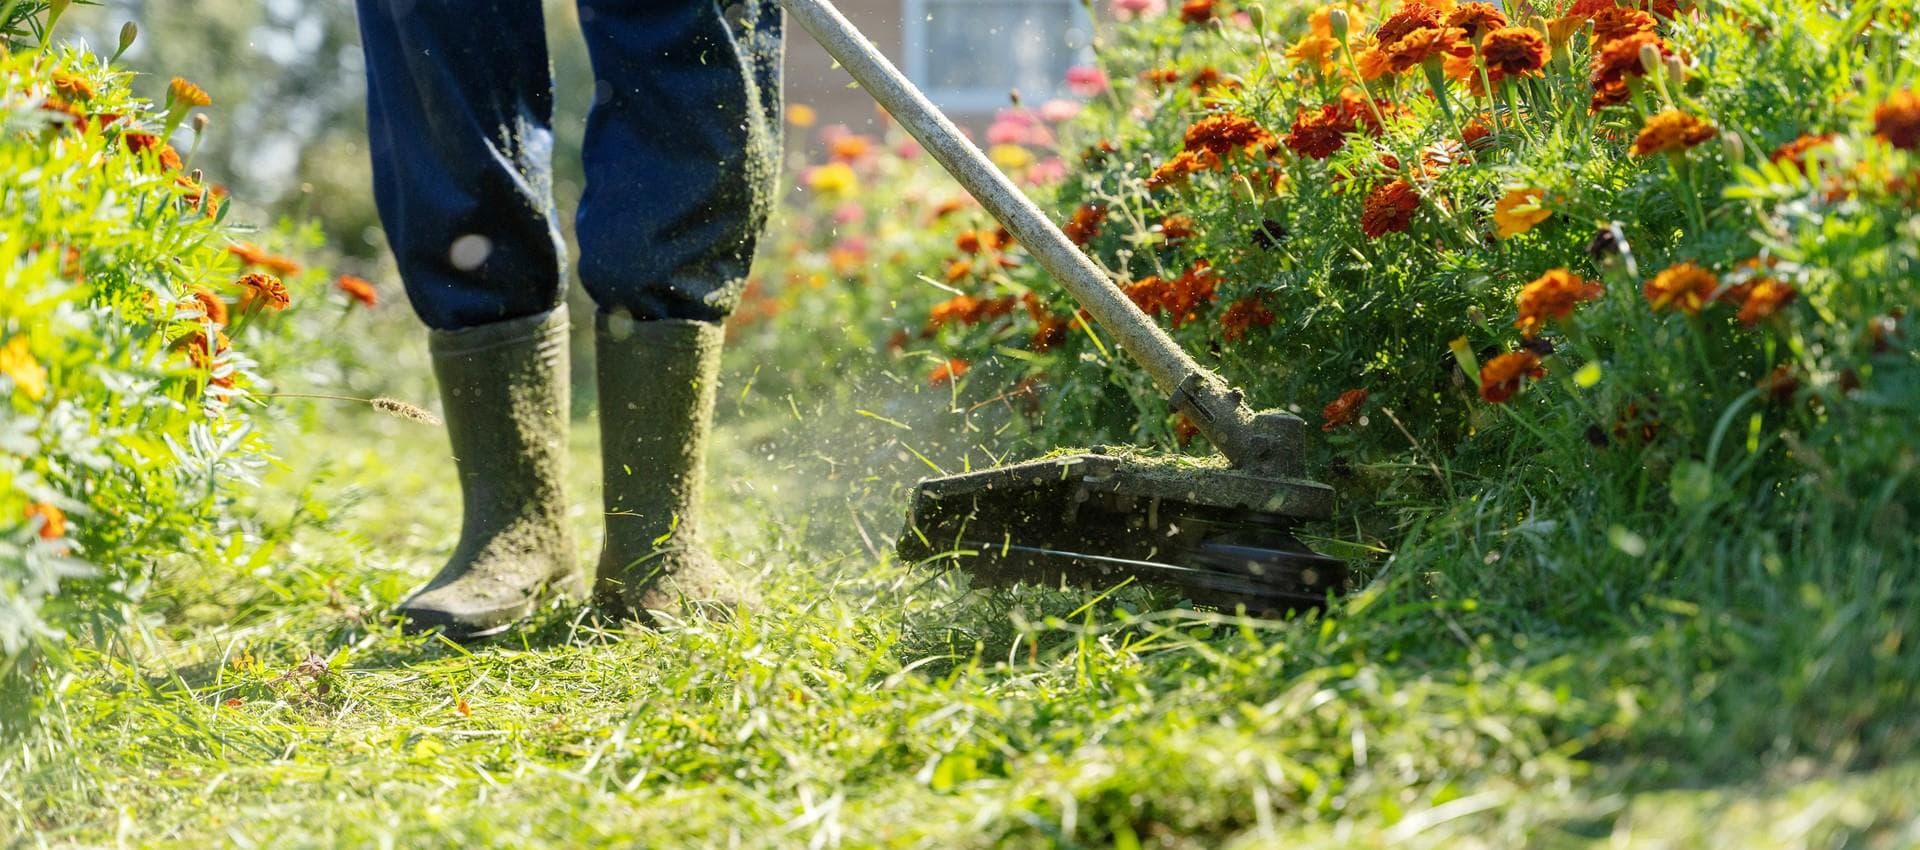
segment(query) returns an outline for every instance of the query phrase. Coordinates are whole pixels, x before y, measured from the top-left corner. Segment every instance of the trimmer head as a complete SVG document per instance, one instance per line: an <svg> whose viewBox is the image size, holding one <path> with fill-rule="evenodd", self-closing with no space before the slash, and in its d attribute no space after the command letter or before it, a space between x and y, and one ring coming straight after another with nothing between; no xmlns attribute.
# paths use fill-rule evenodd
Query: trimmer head
<svg viewBox="0 0 1920 850"><path fill-rule="evenodd" d="M1097 450L922 481L917 488L907 528L898 545L900 555L909 561L944 560L965 568L984 584L1040 583L1109 586L1130 577L1145 584L1178 586L1199 604L1264 614L1320 605L1345 586L1345 563L1313 552L1291 533L1296 522L1327 518L1332 510L1332 490L1325 485L1301 479L1255 474L1226 465L1225 459L1157 458Z"/></svg>

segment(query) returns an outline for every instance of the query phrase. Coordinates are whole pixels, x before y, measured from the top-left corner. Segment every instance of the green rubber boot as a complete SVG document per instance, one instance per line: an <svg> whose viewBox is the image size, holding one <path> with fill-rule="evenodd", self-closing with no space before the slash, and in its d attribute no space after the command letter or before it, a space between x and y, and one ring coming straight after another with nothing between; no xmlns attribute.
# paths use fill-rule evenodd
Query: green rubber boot
<svg viewBox="0 0 1920 850"><path fill-rule="evenodd" d="M584 589L566 519L567 502L565 488L568 428L568 314L564 305L548 313L456 331L432 331L430 345L461 487L463 512L461 536L450 559L436 577L398 607L410 632L440 629L453 640L470 640L498 633L530 614L550 593L579 597Z"/></svg>
<svg viewBox="0 0 1920 850"><path fill-rule="evenodd" d="M611 616L648 621L650 611L676 611L679 600L729 609L747 597L703 546L698 511L704 486L705 450L711 426L724 331L718 324L680 320L636 321L602 312L597 321L597 366L607 535L595 587L595 605Z"/></svg>

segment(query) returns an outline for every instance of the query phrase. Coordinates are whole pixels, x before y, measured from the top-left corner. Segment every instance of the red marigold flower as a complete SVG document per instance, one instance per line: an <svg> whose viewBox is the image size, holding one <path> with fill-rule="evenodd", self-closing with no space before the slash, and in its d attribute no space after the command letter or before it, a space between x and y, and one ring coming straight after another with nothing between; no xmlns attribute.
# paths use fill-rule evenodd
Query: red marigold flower
<svg viewBox="0 0 1920 850"><path fill-rule="evenodd" d="M1648 156L1658 153L1674 153L1684 151L1714 138L1717 132L1714 126L1694 116L1677 110L1670 109L1650 117L1633 142L1631 153L1636 156Z"/></svg>
<svg viewBox="0 0 1920 850"><path fill-rule="evenodd" d="M1086 245L1100 234L1104 221L1106 211L1104 205L1088 203L1078 207L1066 224L1062 226L1062 232L1076 245Z"/></svg>
<svg viewBox="0 0 1920 850"><path fill-rule="evenodd" d="M125 132L122 136L122 141L129 151L135 153L141 153L158 150L162 143L158 136L140 132Z"/></svg>
<svg viewBox="0 0 1920 850"><path fill-rule="evenodd" d="M1239 149L1268 148L1278 145L1275 137L1251 118L1232 113L1210 115L1192 124L1185 133L1184 148L1188 151L1204 151L1224 157Z"/></svg>
<svg viewBox="0 0 1920 850"><path fill-rule="evenodd" d="M1330 432L1338 428L1354 423L1357 419L1369 395L1368 390L1355 388L1345 391L1335 400L1324 407L1322 413L1324 422L1323 431Z"/></svg>
<svg viewBox="0 0 1920 850"><path fill-rule="evenodd" d="M1346 134L1354 129L1354 124L1344 111L1332 105L1322 105L1316 112L1303 108L1297 116L1285 141L1287 147L1298 155L1316 159L1326 159L1344 147Z"/></svg>
<svg viewBox="0 0 1920 850"><path fill-rule="evenodd" d="M1169 314L1171 326L1178 328L1188 322L1197 320L1199 309L1214 301L1218 279L1206 260L1196 260L1179 278L1166 282L1159 306Z"/></svg>
<svg viewBox="0 0 1920 850"><path fill-rule="evenodd" d="M1751 327L1771 316L1797 297L1797 290L1790 284L1771 278L1761 278L1751 283L1736 317L1745 325Z"/></svg>
<svg viewBox="0 0 1920 850"><path fill-rule="evenodd" d="M290 304L290 294L280 279L270 274L250 273L241 277L236 283L244 289L243 305L259 304L272 311L285 310Z"/></svg>
<svg viewBox="0 0 1920 850"><path fill-rule="evenodd" d="M337 288L351 299L370 309L376 306L378 302L378 293L373 283L365 279L351 275L343 274L336 281Z"/></svg>
<svg viewBox="0 0 1920 850"><path fill-rule="evenodd" d="M1545 65L1549 51L1546 41L1536 30L1526 27L1508 27L1489 32L1481 45L1481 53L1490 75L1496 79L1526 75L1538 75Z"/></svg>
<svg viewBox="0 0 1920 850"><path fill-rule="evenodd" d="M1229 343L1239 342L1255 327L1270 327L1277 319L1256 296L1233 301L1221 315L1222 338Z"/></svg>
<svg viewBox="0 0 1920 850"><path fill-rule="evenodd" d="M1398 107L1383 99L1375 99L1370 109L1366 98L1361 92L1348 88L1340 93L1339 109L1349 127L1363 129L1370 135L1378 137L1384 134L1384 127L1379 119L1390 117L1397 113Z"/></svg>
<svg viewBox="0 0 1920 850"><path fill-rule="evenodd" d="M1525 286L1516 298L1517 318L1516 325L1527 339L1536 336L1548 320L1562 320L1570 316L1577 304L1598 298L1604 292L1598 283L1585 280L1564 268L1551 270Z"/></svg>
<svg viewBox="0 0 1920 850"><path fill-rule="evenodd" d="M1029 348L1036 352L1045 352L1062 343L1067 339L1070 320L1056 316L1049 315L1039 320L1029 339Z"/></svg>
<svg viewBox="0 0 1920 850"><path fill-rule="evenodd" d="M1691 262L1682 262L1662 271L1643 285L1643 295L1655 311L1677 309L1690 315L1695 314L1711 299L1719 284L1718 278L1711 272Z"/></svg>
<svg viewBox="0 0 1920 850"><path fill-rule="evenodd" d="M1500 9L1488 3L1474 2L1456 6L1446 17L1445 26L1464 30L1468 38L1477 40L1486 33L1508 26L1508 18Z"/></svg>
<svg viewBox="0 0 1920 850"><path fill-rule="evenodd" d="M1214 18L1216 13L1214 0L1185 0L1180 9L1180 18L1184 23L1193 24L1203 24Z"/></svg>
<svg viewBox="0 0 1920 850"><path fill-rule="evenodd" d="M953 358L933 369L928 376L929 385L936 388L948 385L957 379L965 375L970 369L970 363L964 359Z"/></svg>
<svg viewBox="0 0 1920 850"><path fill-rule="evenodd" d="M1910 89L1893 94L1888 100L1876 107L1873 113L1875 133L1895 147L1910 150L1920 150L1920 93Z"/></svg>
<svg viewBox="0 0 1920 850"><path fill-rule="evenodd" d="M1141 73L1142 80L1157 87L1171 85L1180 79L1181 73L1177 68L1169 66L1147 70Z"/></svg>
<svg viewBox="0 0 1920 850"><path fill-rule="evenodd" d="M1537 355L1531 351L1522 350L1503 354L1493 358L1482 367L1480 378L1480 396L1489 403L1504 403L1518 393L1525 379L1537 380L1545 377L1546 372Z"/></svg>
<svg viewBox="0 0 1920 850"><path fill-rule="evenodd" d="M1147 276L1124 285L1122 289L1141 311L1152 316L1160 310L1165 286L1163 281L1158 276Z"/></svg>
<svg viewBox="0 0 1920 850"><path fill-rule="evenodd" d="M44 540L57 540L67 535L67 518L63 511L57 506L47 503L30 503L25 510L25 517L30 522L40 520L37 536Z"/></svg>
<svg viewBox="0 0 1920 850"><path fill-rule="evenodd" d="M1777 148L1770 156L1772 162L1789 162L1798 167L1804 168L1807 155L1816 149L1825 146L1833 140L1835 134L1805 134Z"/></svg>
<svg viewBox="0 0 1920 850"><path fill-rule="evenodd" d="M1362 232L1369 238L1378 238L1389 232L1404 232L1409 228L1414 214L1420 205L1420 197L1416 189L1404 179L1396 179L1374 189L1364 201L1360 223Z"/></svg>
<svg viewBox="0 0 1920 850"><path fill-rule="evenodd" d="M1615 0L1578 0L1566 13L1571 17L1590 18L1605 10L1616 6Z"/></svg>

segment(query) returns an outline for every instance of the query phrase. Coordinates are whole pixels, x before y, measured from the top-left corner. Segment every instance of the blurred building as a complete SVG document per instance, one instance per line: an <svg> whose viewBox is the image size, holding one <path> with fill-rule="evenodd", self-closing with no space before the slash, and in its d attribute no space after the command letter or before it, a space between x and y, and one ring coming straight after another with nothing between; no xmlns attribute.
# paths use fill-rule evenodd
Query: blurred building
<svg viewBox="0 0 1920 850"><path fill-rule="evenodd" d="M1061 83L1068 67L1087 62L1091 28L1080 0L836 0L836 6L962 127L982 128L994 111L1009 104L1009 93L1017 89L1025 103L1036 105L1063 92ZM804 104L815 109L820 125L841 123L860 132L876 128L875 106L864 92L850 86L850 78L799 26L790 24L787 41L786 92L788 104ZM803 144L800 132L792 141Z"/></svg>

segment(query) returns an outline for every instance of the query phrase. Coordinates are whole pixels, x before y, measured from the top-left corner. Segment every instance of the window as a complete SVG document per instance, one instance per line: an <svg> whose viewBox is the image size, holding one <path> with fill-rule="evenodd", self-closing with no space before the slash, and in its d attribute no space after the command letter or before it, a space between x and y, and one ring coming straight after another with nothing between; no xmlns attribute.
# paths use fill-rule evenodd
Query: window
<svg viewBox="0 0 1920 850"><path fill-rule="evenodd" d="M1017 89L1025 102L1034 105L1061 92L1066 69L1090 60L1087 47L1091 29L1086 13L1079 0L903 0L905 71L939 107L951 111L988 111L1006 105L1009 90Z"/></svg>

